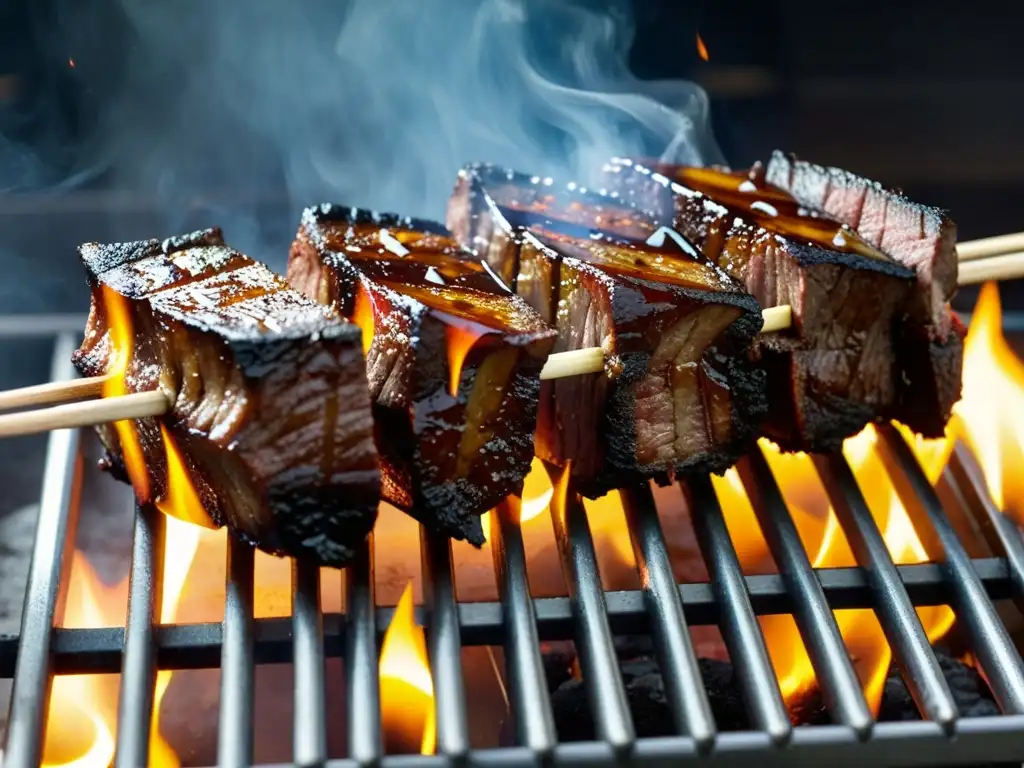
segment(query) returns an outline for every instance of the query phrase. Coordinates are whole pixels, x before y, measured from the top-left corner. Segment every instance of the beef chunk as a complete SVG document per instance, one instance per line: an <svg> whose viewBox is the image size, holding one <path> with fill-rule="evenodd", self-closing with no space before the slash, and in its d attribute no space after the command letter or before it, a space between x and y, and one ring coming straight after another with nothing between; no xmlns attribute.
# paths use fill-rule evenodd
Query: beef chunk
<svg viewBox="0 0 1024 768"><path fill-rule="evenodd" d="M212 229L164 241L83 245L80 250L93 297L85 338L73 361L84 376L109 375L124 391L164 390L174 405L164 417L107 425L98 431L109 453L106 462L121 479L130 479L140 500L200 522L221 526L270 553L312 558L324 565L343 566L375 524L380 482L359 328L293 290L267 268L225 245L219 230ZM171 501L188 495L169 482L180 462L204 509L177 509Z"/></svg>
<svg viewBox="0 0 1024 768"><path fill-rule="evenodd" d="M893 417L928 437L942 436L953 406L960 399L963 342L967 330L948 306L957 288L956 226L944 211L911 201L899 193L843 170L819 166L776 151L767 166L767 181L792 195L801 205L839 221L854 229L859 236L914 271L917 285L906 307L907 318L897 333L896 353L904 362L899 395L900 405Z"/></svg>
<svg viewBox="0 0 1024 768"><path fill-rule="evenodd" d="M448 213L449 223L460 241L477 251L559 331L556 352L599 346L605 350L605 372L544 382L535 445L539 457L563 465L570 462L576 488L591 496L646 477L667 478L680 471L723 471L751 443L765 408L764 377L747 352L761 325L760 307L742 288L676 234L659 231L629 208L570 186L562 188L502 169L476 165L462 170ZM590 225L595 218L635 237L627 242L600 237Z"/></svg>
<svg viewBox="0 0 1024 768"><path fill-rule="evenodd" d="M441 225L328 205L307 209L292 249L288 273L291 283L311 297L335 307L363 327L369 381L384 475L384 497L432 528L480 546L485 541L478 517L509 494L520 492L532 459L540 374L556 335L522 299L514 295L483 263L459 247Z"/></svg>
<svg viewBox="0 0 1024 768"><path fill-rule="evenodd" d="M809 211L785 191L769 184L759 166L749 173L660 165L649 166L621 159L608 165L609 184L657 223L670 222L751 291L763 306L792 305L794 318L792 329L762 337L760 347L769 382L770 410L764 433L786 449L818 451L833 448L871 422L897 418L925 433L928 420L944 424L949 412L938 413L933 402L920 399L932 387L947 387L945 378L928 372L942 367L958 369L956 361L928 352L932 341L910 331L904 321L916 289L914 271L841 223ZM907 401L908 380L914 382L917 402ZM931 414L927 419L914 418L920 410Z"/></svg>

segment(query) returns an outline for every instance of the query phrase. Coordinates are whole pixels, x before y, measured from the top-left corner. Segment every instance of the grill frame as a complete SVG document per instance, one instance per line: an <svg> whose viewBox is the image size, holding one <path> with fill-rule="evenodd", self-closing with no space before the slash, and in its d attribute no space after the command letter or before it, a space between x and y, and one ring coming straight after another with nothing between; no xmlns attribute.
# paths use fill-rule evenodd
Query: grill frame
<svg viewBox="0 0 1024 768"><path fill-rule="evenodd" d="M426 627L436 699L438 755L386 756L382 752L376 669L379 643L394 611L374 603L372 539L345 573L346 614L321 612L318 568L293 564L294 610L290 619L253 619L253 551L235 541L227 547L227 594L223 623L159 626L154 623L164 534L163 517L153 510L136 510L128 614L124 629L57 629L76 523L81 465L78 430L55 431L49 437L40 510L19 637L0 637L0 678L14 678L3 758L10 768L39 764L50 682L54 673L121 671L116 766L145 764L156 669L222 667L217 765L248 766L252 759L254 665L292 661L295 665L293 759L297 765L372 766L611 765L622 761L645 766L675 765L690 758L711 765L857 765L869 760L890 765L951 765L1024 759L1024 667L991 600L1011 598L1024 605L1024 537L989 501L977 468L962 446L956 447L943 481L956 491L996 557L970 558L956 534L956 527L898 432L883 428L882 455L917 529L926 520L935 535L922 537L934 564L894 566L842 456L819 457L815 462L860 568L812 569L762 455L756 452L739 469L776 562L787 564L786 575L743 576L709 480L695 477L681 488L702 514L694 515L695 531L712 582L676 585L650 489L623 491L624 507L636 560L647 570L643 590L603 592L584 506L572 500L552 515L570 597L531 599L525 572L525 554L511 501L490 517L499 602L461 603L456 601L450 543L420 530L425 605L416 609L417 620ZM832 609L874 607L915 700L934 720L873 724L835 626ZM794 613L837 725L792 728L787 717L755 616L769 613ZM520 747L472 750L469 743L459 651L463 645L503 645ZM951 604L1005 714L960 720L912 606ZM652 633L679 736L636 739L611 638L640 632ZM600 741L559 745L555 737L538 641L575 639ZM756 731L716 733L686 624L719 624ZM84 317L58 314L37 323L0 315L0 338L53 337L52 380L74 376L70 360ZM323 660L344 656L350 758L327 761Z"/></svg>

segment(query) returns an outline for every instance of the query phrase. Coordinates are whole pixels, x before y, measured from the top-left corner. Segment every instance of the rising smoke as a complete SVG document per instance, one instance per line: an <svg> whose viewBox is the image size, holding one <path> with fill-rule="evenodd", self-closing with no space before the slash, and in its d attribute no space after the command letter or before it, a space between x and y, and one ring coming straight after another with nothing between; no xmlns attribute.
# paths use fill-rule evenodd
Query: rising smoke
<svg viewBox="0 0 1024 768"><path fill-rule="evenodd" d="M167 216L165 233L184 226L178 212L195 197L226 199L218 221L236 243L239 231L253 231L254 198L284 197L293 210L325 200L440 218L458 166L476 160L495 162L537 174L582 180L612 154L667 155L682 162L719 161L718 151L708 131L706 95L692 82L640 82L628 70L627 59L633 39L632 4L626 0L597 4L580 0L301 0L292 2L116 1L120 17L119 34L109 37L92 21L88 41L71 30L70 48L87 46L118 62L116 79L105 69L104 83L91 83L85 62L78 67L86 86L103 97L75 170L104 168L113 185L156 200ZM74 0L59 0L73 24L83 25L84 9ZM0 187L12 186L10 174L28 165L0 166Z"/></svg>

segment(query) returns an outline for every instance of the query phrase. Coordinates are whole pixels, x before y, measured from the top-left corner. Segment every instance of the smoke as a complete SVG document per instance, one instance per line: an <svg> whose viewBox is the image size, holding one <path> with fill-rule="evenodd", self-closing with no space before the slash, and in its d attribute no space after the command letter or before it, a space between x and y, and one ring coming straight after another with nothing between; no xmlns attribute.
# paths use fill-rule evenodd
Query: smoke
<svg viewBox="0 0 1024 768"><path fill-rule="evenodd" d="M167 233L185 225L181 212L199 198L222 201L216 211L231 240L258 238L260 200L285 199L292 210L326 200L435 218L441 217L458 168L468 161L490 161L535 174L584 180L611 155L663 155L682 162L720 161L719 153L709 133L706 96L695 83L638 81L626 65L634 33L630 2L594 4L578 0L305 0L293 2L219 3L197 0L157 3L119 0L124 34L89 44L95 56L118 60L117 89L108 86L78 167L105 168L112 184L158 202L166 214ZM72 0L59 0L73 19L83 14ZM88 80L88 62L79 61L79 76ZM88 45L72 33L71 47ZM0 167L0 175L26 165Z"/></svg>

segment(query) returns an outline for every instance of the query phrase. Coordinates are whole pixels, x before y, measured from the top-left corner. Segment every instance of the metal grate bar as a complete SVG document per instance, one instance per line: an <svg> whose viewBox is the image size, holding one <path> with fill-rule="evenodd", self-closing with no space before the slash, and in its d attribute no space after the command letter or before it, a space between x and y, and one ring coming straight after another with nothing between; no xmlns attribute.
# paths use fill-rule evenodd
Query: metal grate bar
<svg viewBox="0 0 1024 768"><path fill-rule="evenodd" d="M349 755L363 767L377 763L382 754L381 720L374 586L374 546L372 533L360 547L354 559L345 571L346 587L346 599L345 676L347 688L347 730Z"/></svg>
<svg viewBox="0 0 1024 768"><path fill-rule="evenodd" d="M901 582L884 540L861 492L850 466L841 453L813 457L814 464L829 496L833 510L858 563L864 568L876 597L875 610L899 668L903 671L908 690L922 713L952 734L958 714L955 702L918 616Z"/></svg>
<svg viewBox="0 0 1024 768"><path fill-rule="evenodd" d="M635 732L609 624L605 597L599 575L593 541L584 507L577 494L563 494L556 490L551 506L551 517L560 554L575 624L574 633L577 652L597 733L618 753L622 754L632 749L635 741Z"/></svg>
<svg viewBox="0 0 1024 768"><path fill-rule="evenodd" d="M824 702L836 722L849 726L863 739L869 737L873 724L873 719L834 617L816 573L810 562L778 486L760 449L756 447L737 467L771 553L787 587L796 601L793 614L814 669Z"/></svg>
<svg viewBox="0 0 1024 768"><path fill-rule="evenodd" d="M153 707L156 670L154 625L158 620L161 600L166 519L154 506L149 504L136 507L130 574L128 606L118 706L117 744L115 758L116 768L133 768L148 764L148 751Z"/></svg>
<svg viewBox="0 0 1024 768"><path fill-rule="evenodd" d="M226 596L221 657L220 703L218 733L218 765L222 768L240 768L252 764L253 754L254 640L253 634L254 588L254 549L239 539L229 538L226 560Z"/></svg>
<svg viewBox="0 0 1024 768"><path fill-rule="evenodd" d="M518 742L528 747L541 759L547 759L556 744L557 739L540 649L534 607L529 588L524 545L519 525L520 500L511 496L491 513L490 537L500 601L506 609L503 617L506 629L504 648L509 672Z"/></svg>
<svg viewBox="0 0 1024 768"><path fill-rule="evenodd" d="M964 445L957 443L954 447L948 466L959 491L966 496L966 503L969 509L983 511L982 529L989 539L994 534L1006 556L1010 574L1018 598L1024 597L1024 538L1018 526L995 506L988 494L984 479L977 464Z"/></svg>
<svg viewBox="0 0 1024 768"><path fill-rule="evenodd" d="M620 492L647 609L651 617L653 635L663 674L666 695L677 731L693 737L700 751L707 751L713 746L717 729L683 609L651 489L647 484Z"/></svg>
<svg viewBox="0 0 1024 768"><path fill-rule="evenodd" d="M461 643L459 617L455 593L450 541L444 536L429 533L420 527L424 601L428 616L428 649L434 685L435 703L436 747L438 752L456 760L462 759L470 750L461 662Z"/></svg>
<svg viewBox="0 0 1024 768"><path fill-rule="evenodd" d="M76 460L80 433L77 429L54 431L49 436L36 532L26 587L20 633L20 651L15 670L3 757L8 768L29 768L40 763L50 687L51 643L62 576L71 563L67 541L73 541L78 510L77 493L81 462ZM75 372L69 358L76 346L74 336L65 333L56 340L51 368L51 381L73 379Z"/></svg>
<svg viewBox="0 0 1024 768"><path fill-rule="evenodd" d="M935 492L903 437L892 426L879 429L883 439L877 442L879 453L904 504L913 517L919 508L925 519L913 519L915 530L929 524L941 549L942 563L953 591L953 609L970 633L974 652L987 673L992 691L1003 711L1009 714L1024 714L1024 672L1020 656L980 582L969 557L959 540Z"/></svg>
<svg viewBox="0 0 1024 768"><path fill-rule="evenodd" d="M768 734L774 744L784 745L792 736L792 726L775 675L763 636L757 621L735 549L729 534L721 508L708 477L694 477L681 485L687 500L696 535L718 603L722 606L721 630L752 721L758 729Z"/></svg>
<svg viewBox="0 0 1024 768"><path fill-rule="evenodd" d="M293 600L292 621L294 640L294 695L293 758L298 766L320 765L327 757L325 686L325 663L323 623L320 596L320 570L317 564L306 561L292 561Z"/></svg>

